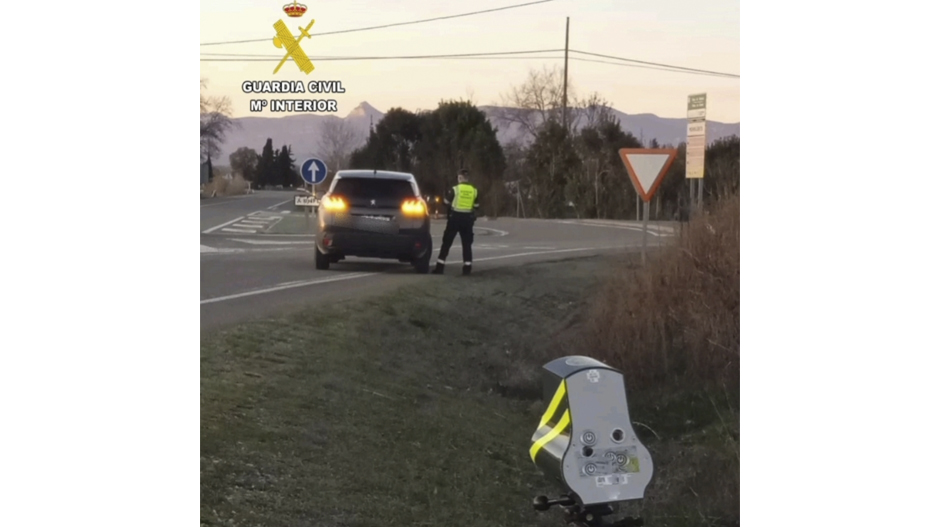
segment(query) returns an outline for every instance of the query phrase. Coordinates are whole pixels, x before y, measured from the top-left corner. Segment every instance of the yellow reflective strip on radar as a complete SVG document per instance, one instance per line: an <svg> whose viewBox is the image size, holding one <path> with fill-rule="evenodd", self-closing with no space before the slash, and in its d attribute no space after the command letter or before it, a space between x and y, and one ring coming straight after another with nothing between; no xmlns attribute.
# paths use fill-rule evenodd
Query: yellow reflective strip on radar
<svg viewBox="0 0 940 527"><path fill-rule="evenodd" d="M539 424L539 428L546 425L557 410L566 393L566 382L562 379L546 411L543 415Z"/></svg>
<svg viewBox="0 0 940 527"><path fill-rule="evenodd" d="M569 410L566 410L562 417L553 429L544 436L534 443L530 449L530 456L533 462L535 462L536 455L545 445L554 439L567 427L570 422L570 415Z"/></svg>

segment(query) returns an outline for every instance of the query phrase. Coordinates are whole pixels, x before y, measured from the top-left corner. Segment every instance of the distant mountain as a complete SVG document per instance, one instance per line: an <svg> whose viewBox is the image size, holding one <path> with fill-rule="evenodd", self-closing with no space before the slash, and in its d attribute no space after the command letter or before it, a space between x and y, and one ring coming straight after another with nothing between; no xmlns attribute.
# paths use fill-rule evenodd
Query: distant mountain
<svg viewBox="0 0 940 527"><path fill-rule="evenodd" d="M229 155L240 147L247 146L260 153L267 139L271 137L275 150L286 144L291 146L295 159L300 160L318 155L320 137L329 121L343 120L357 137L356 147L364 144L367 138L371 119L376 125L385 114L368 103L363 101L343 118L313 114L300 114L281 117L245 117L234 120L241 125L229 131L221 148L221 155L214 162L227 166ZM655 138L660 145L677 145L686 140L686 118L662 118L652 114L642 114L630 115L614 109L614 114L620 121L622 129L643 140L645 145ZM497 118L502 108L494 106L481 106L480 108L498 129L497 136L500 142L505 144L521 136L521 131L518 126L507 126ZM709 143L721 138L733 135L740 135L740 123L726 123L707 121L707 139Z"/></svg>

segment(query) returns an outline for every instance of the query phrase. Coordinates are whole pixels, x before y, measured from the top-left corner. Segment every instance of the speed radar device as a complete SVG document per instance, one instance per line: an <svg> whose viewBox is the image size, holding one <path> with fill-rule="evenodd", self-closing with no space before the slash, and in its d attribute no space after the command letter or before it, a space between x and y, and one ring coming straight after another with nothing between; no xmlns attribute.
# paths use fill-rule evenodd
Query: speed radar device
<svg viewBox="0 0 940 527"><path fill-rule="evenodd" d="M582 356L568 356L546 363L543 368L543 398L548 404L532 437L529 452L530 458L546 475L558 481L565 493L559 498L536 497L533 504L536 510L544 511L555 505L562 507L569 525L600 526L604 518L614 512L612 505L625 501L642 499L653 474L653 462L647 449L638 439L631 425L624 380L621 372L597 360ZM642 525L642 519L626 518L610 525Z"/></svg>

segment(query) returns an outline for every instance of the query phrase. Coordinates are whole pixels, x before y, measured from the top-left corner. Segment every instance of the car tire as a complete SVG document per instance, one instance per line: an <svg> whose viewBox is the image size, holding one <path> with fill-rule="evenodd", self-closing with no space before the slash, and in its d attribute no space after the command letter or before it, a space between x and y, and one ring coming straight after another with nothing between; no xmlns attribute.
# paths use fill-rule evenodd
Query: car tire
<svg viewBox="0 0 940 527"><path fill-rule="evenodd" d="M419 274L428 274L430 270L430 263L433 252L433 243L429 236L426 240L427 249L424 256L414 262L415 272Z"/></svg>
<svg viewBox="0 0 940 527"><path fill-rule="evenodd" d="M321 252L319 248L315 248L315 259L316 269L321 270L328 270L330 266L330 261L329 257Z"/></svg>

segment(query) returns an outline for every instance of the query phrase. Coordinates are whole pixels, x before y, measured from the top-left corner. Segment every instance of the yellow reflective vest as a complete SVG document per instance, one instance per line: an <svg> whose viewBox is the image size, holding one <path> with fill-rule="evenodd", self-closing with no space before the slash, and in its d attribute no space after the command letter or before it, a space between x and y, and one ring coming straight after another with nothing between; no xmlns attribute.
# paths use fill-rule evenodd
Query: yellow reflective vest
<svg viewBox="0 0 940 527"><path fill-rule="evenodd" d="M454 200L451 207L454 212L467 213L473 212L477 206L476 200L478 195L477 189L471 185L466 183L461 183L453 187L454 196Z"/></svg>

